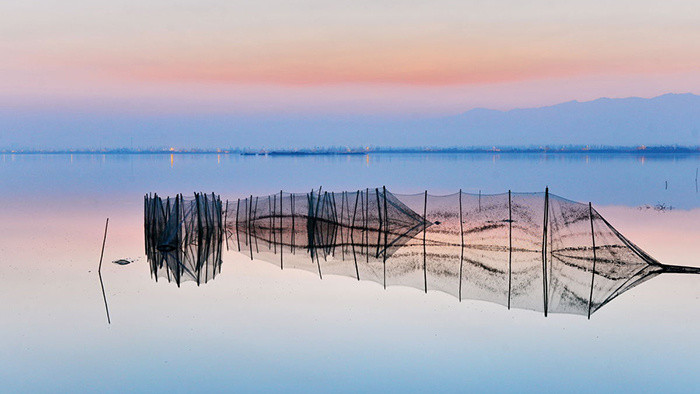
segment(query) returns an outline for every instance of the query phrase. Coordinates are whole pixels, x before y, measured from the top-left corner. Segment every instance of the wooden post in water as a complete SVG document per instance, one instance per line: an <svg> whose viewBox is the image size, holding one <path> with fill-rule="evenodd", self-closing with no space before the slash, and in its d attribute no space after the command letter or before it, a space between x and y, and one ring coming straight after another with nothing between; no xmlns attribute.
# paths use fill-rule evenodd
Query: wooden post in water
<svg viewBox="0 0 700 394"><path fill-rule="evenodd" d="M314 228L313 232L314 242L316 242L316 232L318 213L319 208L321 200L321 194L322 188L320 187L319 189L316 207L314 214L313 226ZM320 264L320 260L318 256L318 252L316 249L315 253L318 270L320 279L322 279L322 274Z"/></svg>
<svg viewBox="0 0 700 394"><path fill-rule="evenodd" d="M355 249L354 238L354 230L355 222L357 211L358 201L360 197L360 190L358 189L356 196L355 206L354 208L351 227L350 240L352 246L353 256L356 272L357 278L359 282L360 279L359 274L359 270L357 260Z"/></svg>
<svg viewBox="0 0 700 394"><path fill-rule="evenodd" d="M291 222L292 226L291 241L291 246L292 254L295 254L295 200L295 195L292 193L290 193L291 213Z"/></svg>
<svg viewBox="0 0 700 394"><path fill-rule="evenodd" d="M387 254L388 220L388 214L387 205L386 192L386 188L387 187L383 186L383 192L384 214L384 239L383 260L384 282L384 289L386 289L386 266Z"/></svg>
<svg viewBox="0 0 700 394"><path fill-rule="evenodd" d="M314 261L313 238L313 226L314 228L313 219L313 189L310 194L307 192L307 210L308 208L307 217L307 247L312 260L312 265Z"/></svg>
<svg viewBox="0 0 700 394"><path fill-rule="evenodd" d="M274 253L276 254L277 252L277 241L276 228L277 212L276 214L277 202L276 195L277 194L273 195L273 206L272 211L270 217L271 217L271 221L270 232L272 236L273 242Z"/></svg>
<svg viewBox="0 0 700 394"><path fill-rule="evenodd" d="M340 211L339 228L340 239L341 253L341 259L344 260L345 258L344 254L345 250L344 244L343 229L344 225L345 225L343 220L344 218L345 192L341 192L341 207Z"/></svg>
<svg viewBox="0 0 700 394"><path fill-rule="evenodd" d="M235 222L236 230L236 234L237 240L238 250L240 253L241 248L240 246L239 227L239 220L240 202L240 198L237 199L236 218Z"/></svg>
<svg viewBox="0 0 700 394"><path fill-rule="evenodd" d="M199 251L203 242L203 233L202 218L203 214L202 209L202 200L201 202L202 197L197 193L195 193L195 197L197 208L197 221L198 225L197 230L197 247ZM200 284L200 277L201 269L196 271L197 277L196 279L198 287ZM181 281L181 276L184 271L184 267L183 265L179 280Z"/></svg>
<svg viewBox="0 0 700 394"><path fill-rule="evenodd" d="M349 192L345 192L345 197L346 215L348 220L347 225L349 226L351 221L350 205L349 196ZM353 230L351 226L350 228L346 228L345 235L344 251L348 250L348 243L350 242L349 237Z"/></svg>
<svg viewBox="0 0 700 394"><path fill-rule="evenodd" d="M379 258L379 256L381 245L381 233L383 225L382 218L381 210L381 206L378 188L375 188L375 193L377 202L378 222L377 237L378 235L377 241L377 245L375 254L375 258Z"/></svg>
<svg viewBox="0 0 700 394"><path fill-rule="evenodd" d="M223 221L224 232L226 243L226 247L227 251L229 250L229 246L227 230L226 231L227 225L227 220L228 204L229 202L227 198L226 201L226 202L224 214L224 223Z"/></svg>
<svg viewBox="0 0 700 394"><path fill-rule="evenodd" d="M338 225L338 215L336 203L336 198L334 192L331 192L329 198L330 203L328 204L330 208L330 215L331 221L337 225L332 226L333 230L331 234L330 231L327 236L327 240L324 244L328 245L329 254L335 257L335 250L337 246L336 238L338 234L338 231L343 228Z"/></svg>
<svg viewBox="0 0 700 394"><path fill-rule="evenodd" d="M280 190L280 269L283 270L284 268L284 261L282 257L284 253L284 244L282 236L283 232L282 231L282 219L284 216L284 207L282 204L282 190Z"/></svg>
<svg viewBox="0 0 700 394"><path fill-rule="evenodd" d="M198 275L198 285L201 269L201 265L204 264L204 268L205 274L204 279L204 283L206 283L208 276L208 264L206 263L206 259L202 259L204 246L203 244L199 244L198 247L197 264L196 264ZM207 195L205 192L204 197L204 208L205 226L208 235L211 237L211 231L210 233L211 225L210 219L211 213L209 207L210 206Z"/></svg>
<svg viewBox="0 0 700 394"><path fill-rule="evenodd" d="M424 199L423 225L423 261L424 283L424 290L427 294L427 263L426 240L426 231L427 227L426 223L427 209L427 190L425 190Z"/></svg>
<svg viewBox="0 0 700 394"><path fill-rule="evenodd" d="M364 225L365 229L365 235L366 241L365 239L366 253L366 262L369 263L369 256L370 252L369 237L370 236L369 231L369 190L370 189L366 188L365 209Z"/></svg>
<svg viewBox="0 0 700 394"><path fill-rule="evenodd" d="M509 248L508 271L508 309L510 309L511 305L512 278L512 205L511 190L509 190L508 193L509 218L508 220L509 224Z"/></svg>
<svg viewBox="0 0 700 394"><path fill-rule="evenodd" d="M459 212L460 228L461 244L460 261L459 284L459 289L458 296L460 303L462 299L462 283L463 273L464 251L464 238L463 223L462 200L462 191L460 188L459 193Z"/></svg>
<svg viewBox="0 0 700 394"><path fill-rule="evenodd" d="M595 275L596 262L597 258L596 254L595 233L593 223L593 212L592 205L589 201L589 215L591 230L592 241L593 253L593 261L590 291L588 305L588 319L590 319L592 307L592 302L593 290Z"/></svg>
<svg viewBox="0 0 700 394"><path fill-rule="evenodd" d="M251 230L251 236L250 234L251 239L255 242L256 253L259 253L259 249L257 231L256 227L253 225L250 230ZM252 221L255 222L257 218L257 212L259 197L255 196L255 205L252 214ZM251 196L251 206L252 204L252 194Z"/></svg>
<svg viewBox="0 0 700 394"><path fill-rule="evenodd" d="M98 268L98 275L102 291L108 323L111 324L111 320L109 312L107 300L102 277L101 272L102 262L103 260L104 250L106 242L107 228L108 228L109 218L107 218L105 226L104 236L103 237L103 241L100 258Z"/></svg>
<svg viewBox="0 0 700 394"><path fill-rule="evenodd" d="M254 226L252 218L252 211L253 213L252 206L253 197L251 194L249 202L246 203L247 207L247 237L250 250L250 255L252 261L253 259L253 242L252 229Z"/></svg>
<svg viewBox="0 0 700 394"><path fill-rule="evenodd" d="M547 186L545 190L544 209L543 237L542 248L543 290L544 314L546 318L548 311L548 292L547 269L547 253L548 219L548 203L549 197L548 188Z"/></svg>

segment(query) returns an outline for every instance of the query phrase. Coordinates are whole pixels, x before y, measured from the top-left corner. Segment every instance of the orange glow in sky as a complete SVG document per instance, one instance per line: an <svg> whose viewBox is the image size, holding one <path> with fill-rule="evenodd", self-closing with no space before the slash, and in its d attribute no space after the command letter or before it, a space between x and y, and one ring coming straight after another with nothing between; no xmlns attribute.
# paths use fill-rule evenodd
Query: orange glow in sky
<svg viewBox="0 0 700 394"><path fill-rule="evenodd" d="M234 108L243 112L264 110L325 111L330 99L338 112L390 112L394 113L449 112L480 106L503 108L600 97L651 96L669 92L700 92L700 4L696 1L624 1L524 2L509 0L494 2L439 0L417 4L398 1L267 1L238 3L223 1L142 2L127 0L112 4L97 4L80 0L70 0L56 4L7 2L0 5L0 45L4 59L0 66L0 103L12 106L97 102L108 107L138 100L154 108L177 110L175 102L189 102L185 107Z"/></svg>

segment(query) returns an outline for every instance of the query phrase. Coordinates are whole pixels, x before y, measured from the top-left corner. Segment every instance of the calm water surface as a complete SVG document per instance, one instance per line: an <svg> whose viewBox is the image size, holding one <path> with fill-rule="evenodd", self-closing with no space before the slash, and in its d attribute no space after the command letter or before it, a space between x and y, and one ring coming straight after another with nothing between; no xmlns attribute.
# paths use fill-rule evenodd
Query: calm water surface
<svg viewBox="0 0 700 394"><path fill-rule="evenodd" d="M590 321L579 316L543 315L479 301L459 301L445 294L400 287L381 288L378 284L331 276L321 279L305 271L285 270L231 251L225 253L221 276L201 287L189 282L179 289L172 283L152 281L144 254L142 196L150 191L165 195L198 191L216 192L227 198L290 191L304 192L322 185L326 190L353 190L384 185L392 192L446 194L462 189L467 192L542 191L547 185L553 193L578 201L590 202L622 233L662 263L700 266L700 200L695 179L700 156L564 155L420 155L318 156L314 157L246 157L231 155L10 155L0 156L0 289L0 391L242 391L433 391L462 392L469 390L528 391L554 390L580 392L619 391L697 392L700 388L700 276L664 274L627 292L594 314ZM113 324L107 325L97 271L105 218L110 218L103 273ZM122 258L136 259L131 265L119 266L110 262ZM646 208L657 205L674 208L662 211Z"/></svg>

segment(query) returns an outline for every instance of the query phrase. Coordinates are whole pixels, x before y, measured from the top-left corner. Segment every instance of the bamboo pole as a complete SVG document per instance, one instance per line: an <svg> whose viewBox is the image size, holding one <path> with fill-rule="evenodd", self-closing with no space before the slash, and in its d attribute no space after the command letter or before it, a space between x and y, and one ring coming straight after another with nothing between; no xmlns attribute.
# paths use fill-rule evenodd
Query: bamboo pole
<svg viewBox="0 0 700 394"><path fill-rule="evenodd" d="M350 232L351 239L350 241L352 246L353 256L356 272L358 282L360 279L359 275L359 271L356 254L354 240L354 230L355 222L357 211L358 201L360 198L360 190L358 189L356 196L355 206L354 208L352 221L351 228L351 234Z"/></svg>
<svg viewBox="0 0 700 394"><path fill-rule="evenodd" d="M596 253L595 234L594 230L593 221L592 205L589 201L589 217L590 221L593 251L593 261L590 291L588 305L588 319L590 319L592 307L592 302L593 290L595 275L596 262L597 258Z"/></svg>
<svg viewBox="0 0 700 394"><path fill-rule="evenodd" d="M250 230L251 234L251 237L255 242L256 253L259 253L259 249L258 240L257 230L256 226L253 225ZM252 215L253 222L257 221L257 212L259 197L255 196L255 204ZM252 199L252 195L251 194L251 199ZM252 200L251 201L251 206L252 204Z"/></svg>
<svg viewBox="0 0 700 394"><path fill-rule="evenodd" d="M236 218L235 224L236 226L236 233L238 249L239 253L241 250L240 244L239 229L239 222L240 202L240 198L237 199Z"/></svg>
<svg viewBox="0 0 700 394"><path fill-rule="evenodd" d="M102 261L103 261L104 251L106 240L109 218L107 218L106 221L101 252L98 268L98 275L100 282L106 312L108 324L111 324L111 320L109 312L103 280L101 273Z"/></svg>
<svg viewBox="0 0 700 394"><path fill-rule="evenodd" d="M509 224L509 248L508 271L508 310L511 306L512 279L512 205L511 190L509 190L508 193L509 218L508 220Z"/></svg>
<svg viewBox="0 0 700 394"><path fill-rule="evenodd" d="M344 260L345 258L344 238L343 233L344 222L344 218L343 213L344 215L345 196L345 192L341 192L341 204L339 224L340 245L341 247L341 259Z"/></svg>
<svg viewBox="0 0 700 394"><path fill-rule="evenodd" d="M388 215L386 195L386 188L387 187L383 186L383 192L384 214L384 222L385 220L384 229L384 241L383 260L384 282L384 289L386 289L386 271L387 249L387 244L388 222Z"/></svg>
<svg viewBox="0 0 700 394"><path fill-rule="evenodd" d="M252 205L253 197L251 194L249 202L247 201L247 236L250 252L251 262L253 259L253 242L252 229L254 226L252 218Z"/></svg>
<svg viewBox="0 0 700 394"><path fill-rule="evenodd" d="M366 188L365 209L364 221L365 235L366 258L366 262L369 263L370 246L369 243L369 217L368 219L369 211L369 190L370 189Z"/></svg>
<svg viewBox="0 0 700 394"><path fill-rule="evenodd" d="M383 226L381 210L381 205L380 201L378 188L375 188L375 193L377 201L378 222L377 237L377 245L375 254L375 258L379 258L380 251L381 245L381 233Z"/></svg>
<svg viewBox="0 0 700 394"><path fill-rule="evenodd" d="M224 219L223 226L225 234L226 248L227 252L229 250L229 246L227 230L227 220L228 206L229 202L227 198L226 201L226 202L224 214Z"/></svg>
<svg viewBox="0 0 700 394"><path fill-rule="evenodd" d="M277 200L276 195L277 194L273 195L273 206L270 217L271 217L271 222L270 231L273 241L273 249L275 254L277 254L277 235L275 230L276 228L275 224L276 224L277 215L276 211L277 205Z"/></svg>
<svg viewBox="0 0 700 394"><path fill-rule="evenodd" d="M322 188L320 187L319 189L317 201L316 205L316 209L314 215L313 228L314 226L314 242L316 242L316 232L318 213L319 208L321 200L321 194ZM322 279L322 273L320 265L320 260L318 256L318 252L317 250L315 251L316 261L317 265L320 279Z"/></svg>
<svg viewBox="0 0 700 394"><path fill-rule="evenodd" d="M291 246L292 254L295 254L295 200L295 196L292 192L290 195L291 213L292 230L291 239Z"/></svg>
<svg viewBox="0 0 700 394"><path fill-rule="evenodd" d="M463 223L462 200L462 191L460 188L459 193L459 208L460 230L461 243L460 260L459 285L459 291L458 296L460 303L462 300L462 283L463 273L464 251L464 236Z"/></svg>
<svg viewBox="0 0 700 394"><path fill-rule="evenodd" d="M548 203L549 197L548 186L545 190L544 214L542 252L543 283L543 292L544 312L545 318L548 313L548 295L547 272L547 252L548 210Z"/></svg>
<svg viewBox="0 0 700 394"><path fill-rule="evenodd" d="M427 266L426 243L426 233L427 225L426 227L427 205L427 190L425 190L424 199L423 225L423 262L424 284L424 290L427 294Z"/></svg>
<svg viewBox="0 0 700 394"><path fill-rule="evenodd" d="M284 253L284 244L282 236L282 219L284 216L284 207L282 204L282 190L280 190L280 269L283 270L284 268L284 261L282 256Z"/></svg>

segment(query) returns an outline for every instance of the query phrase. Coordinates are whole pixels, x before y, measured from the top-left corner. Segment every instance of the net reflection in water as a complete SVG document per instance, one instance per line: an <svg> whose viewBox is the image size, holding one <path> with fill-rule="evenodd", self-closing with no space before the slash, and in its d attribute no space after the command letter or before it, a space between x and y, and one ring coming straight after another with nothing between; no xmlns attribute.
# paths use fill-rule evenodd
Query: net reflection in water
<svg viewBox="0 0 700 394"><path fill-rule="evenodd" d="M373 281L385 286L402 285L424 290L438 290L462 299L479 299L517 308L550 313L568 313L588 316L622 293L663 272L700 273L698 268L670 266L659 263L619 233L589 204L578 203L547 193L507 193L491 195L459 193L443 196L430 195L426 192L412 195L392 194L383 187L346 192L313 191L293 194L281 192L267 196L250 196L223 204L217 196L196 194L194 199L185 200L181 196L163 201L159 196L146 196L146 246L153 274L179 283L183 280L195 280L198 284L214 278L221 266L221 245L224 237L228 246L249 256L287 268L303 269L320 275L332 274Z"/></svg>

